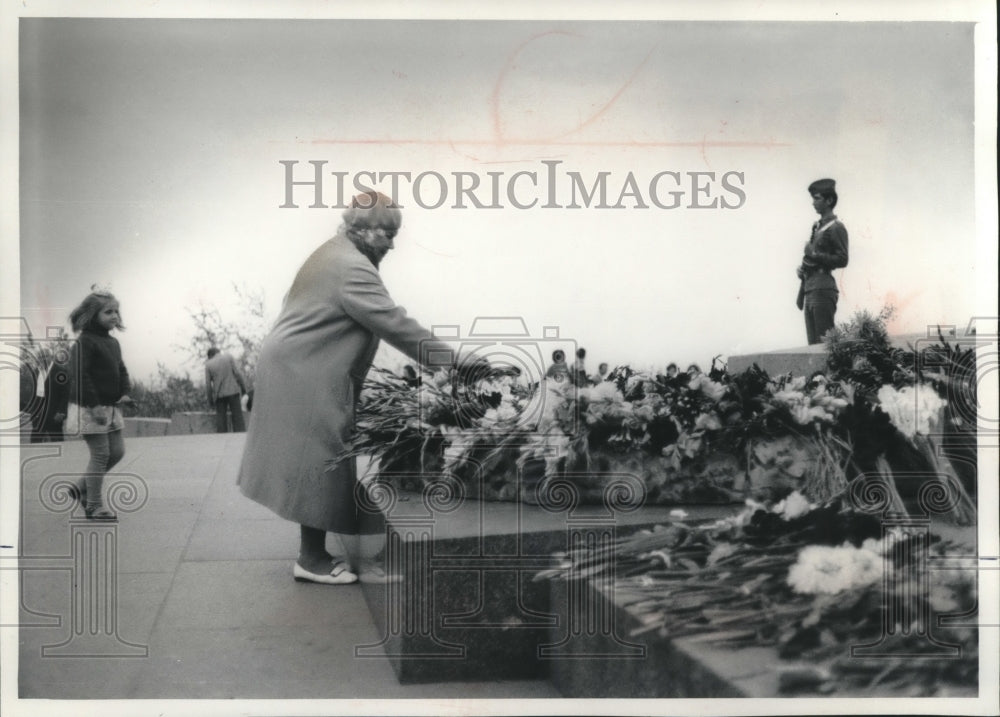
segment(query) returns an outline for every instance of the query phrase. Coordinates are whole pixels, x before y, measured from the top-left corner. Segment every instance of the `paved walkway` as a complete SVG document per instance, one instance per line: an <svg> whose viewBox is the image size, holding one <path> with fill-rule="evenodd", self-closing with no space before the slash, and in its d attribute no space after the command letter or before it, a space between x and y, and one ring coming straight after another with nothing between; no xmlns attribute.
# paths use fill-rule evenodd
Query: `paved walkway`
<svg viewBox="0 0 1000 717"><path fill-rule="evenodd" d="M329 587L294 582L290 573L298 547L298 528L242 496L234 483L245 434L127 439L125 460L115 469L148 489L147 501L106 531L117 548L116 621L75 602L72 550L74 516L52 503L50 486L86 466L86 446L80 441L22 447L21 582L19 689L20 698L82 699L237 698L431 698L446 699L553 698L559 696L547 681L452 683L400 685L385 657L355 658L354 647L380 641L359 585ZM107 536L81 546L89 550L107 550ZM42 653L79 651L89 656L65 657ZM95 638L87 634L94 625L100 634ZM128 652L147 655L136 657L116 656Z"/></svg>

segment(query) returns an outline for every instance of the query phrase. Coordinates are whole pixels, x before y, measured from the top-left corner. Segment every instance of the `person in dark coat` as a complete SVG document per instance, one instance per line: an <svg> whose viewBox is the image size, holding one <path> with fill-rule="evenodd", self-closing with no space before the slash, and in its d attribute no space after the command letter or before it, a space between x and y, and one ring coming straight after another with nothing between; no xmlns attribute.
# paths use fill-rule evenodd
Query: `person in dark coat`
<svg viewBox="0 0 1000 717"><path fill-rule="evenodd" d="M216 413L216 430L220 433L227 433L229 424L228 418L231 416L233 432L244 432L245 428L241 402L242 395L246 393L246 385L243 377L236 365L234 358L227 352L221 352L216 346L208 349L205 367L205 383L209 405Z"/></svg>
<svg viewBox="0 0 1000 717"><path fill-rule="evenodd" d="M70 379L69 352L57 350L52 361L45 373L40 409L38 416L37 428L32 435L32 443L59 441L63 440L63 423L66 417L65 410L69 389Z"/></svg>

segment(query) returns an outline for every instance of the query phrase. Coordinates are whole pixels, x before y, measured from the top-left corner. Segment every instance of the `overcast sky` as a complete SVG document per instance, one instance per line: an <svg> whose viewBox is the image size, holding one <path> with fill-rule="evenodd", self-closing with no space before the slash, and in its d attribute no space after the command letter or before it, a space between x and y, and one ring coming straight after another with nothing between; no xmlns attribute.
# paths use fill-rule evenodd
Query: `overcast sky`
<svg viewBox="0 0 1000 717"><path fill-rule="evenodd" d="M591 361L662 367L667 361L710 363L711 357L803 345L806 331L794 303L797 265L815 215L805 187L817 177L835 177L841 197L837 212L850 233L851 262L839 278L842 291L838 319L891 302L900 308L896 331L920 331L933 322L963 323L978 312L974 191L974 27L968 23L844 23L194 20L24 18L20 30L20 252L22 312L36 331L61 323L94 282L112 286L129 328L121 337L126 360L139 379L154 373L157 362L184 369L174 345L186 343L193 328L186 311L202 302L237 317L232 282L263 290L272 319L301 261L336 230L341 210L313 208L310 187L295 187L297 209L285 208L285 161L297 161L296 180L312 176L310 161L325 161L326 204L336 203L332 172L345 172L349 186L358 172L438 172L449 182L448 202L430 209L440 191L432 176L417 195L403 183L404 226L381 271L392 296L423 324L469 327L476 316L522 316L534 337L557 325L561 337L586 347ZM622 209L547 208L543 161L558 162L558 204L570 204L571 171L591 185L605 171L610 204L616 203L631 174L640 193L624 197ZM455 208L455 172L471 172L485 185L499 171L501 208ZM505 184L518 171L538 172L540 190L521 177L514 189L517 201L540 200L531 210L511 206ZM648 183L660 172L678 172L661 177L660 200L667 204L669 190L685 191L676 209L652 205ZM691 172L700 175L705 194L692 191Z"/></svg>

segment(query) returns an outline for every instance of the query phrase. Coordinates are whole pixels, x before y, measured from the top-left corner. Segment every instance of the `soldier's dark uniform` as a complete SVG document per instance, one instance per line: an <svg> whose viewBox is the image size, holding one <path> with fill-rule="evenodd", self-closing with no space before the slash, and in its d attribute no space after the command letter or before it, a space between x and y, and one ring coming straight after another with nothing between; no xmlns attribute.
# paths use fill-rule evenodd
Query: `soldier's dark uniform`
<svg viewBox="0 0 1000 717"><path fill-rule="evenodd" d="M825 220L821 219L815 223L800 266L801 285L798 305L804 312L808 344L814 344L821 342L823 335L834 326L834 319L839 293L832 271L848 265L848 233L842 222L834 215ZM834 190L834 180L820 180L809 186L810 195Z"/></svg>

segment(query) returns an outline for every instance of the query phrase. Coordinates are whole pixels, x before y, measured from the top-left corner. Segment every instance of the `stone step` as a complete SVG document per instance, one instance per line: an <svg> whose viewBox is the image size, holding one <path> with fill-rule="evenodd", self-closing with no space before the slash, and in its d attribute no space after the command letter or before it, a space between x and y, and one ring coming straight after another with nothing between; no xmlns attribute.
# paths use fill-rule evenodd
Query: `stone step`
<svg viewBox="0 0 1000 717"><path fill-rule="evenodd" d="M548 674L550 660L542 653L568 625L553 604L549 582L533 580L539 571L554 566L553 554L581 544L610 547L618 536L667 521L670 506L641 507L624 504L579 505L570 500L571 486L541 505L466 500L459 491L408 493L381 484L370 492L364 511L362 544L373 539L378 545L378 565L390 579L386 581L369 581L373 576L362 571L362 589L382 639L377 643L356 647L356 657L387 655L401 683L538 678ZM684 506L690 516L710 519L733 513L733 505Z"/></svg>

